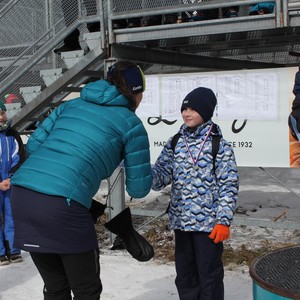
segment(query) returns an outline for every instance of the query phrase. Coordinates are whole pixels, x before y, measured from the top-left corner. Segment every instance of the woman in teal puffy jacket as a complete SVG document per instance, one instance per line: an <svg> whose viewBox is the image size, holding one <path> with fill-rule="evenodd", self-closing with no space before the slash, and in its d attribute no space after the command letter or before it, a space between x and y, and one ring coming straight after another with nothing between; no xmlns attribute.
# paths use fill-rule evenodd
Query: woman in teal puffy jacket
<svg viewBox="0 0 300 300"><path fill-rule="evenodd" d="M129 195L135 198L145 197L150 191L152 182L148 135L142 123L134 112L141 101L145 85L144 75L141 69L133 63L121 61L109 68L107 80L101 80L87 84L83 89L79 98L67 101L54 110L34 132L29 139L26 149L29 156L23 165L15 174L12 180L12 207L15 223L15 246L29 252L45 284L43 292L46 300L71 300L71 291L76 299L95 300L100 298L102 286L99 274L99 252L95 228L89 210L93 197L98 190L102 180L110 177L123 160L126 177L126 188Z"/></svg>

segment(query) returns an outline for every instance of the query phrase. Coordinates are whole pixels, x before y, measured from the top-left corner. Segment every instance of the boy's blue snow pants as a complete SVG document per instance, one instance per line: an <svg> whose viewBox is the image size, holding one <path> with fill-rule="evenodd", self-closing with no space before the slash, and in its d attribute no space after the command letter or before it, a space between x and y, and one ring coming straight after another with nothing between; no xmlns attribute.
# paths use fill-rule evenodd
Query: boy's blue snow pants
<svg viewBox="0 0 300 300"><path fill-rule="evenodd" d="M177 275L175 282L179 294L180 300L224 300L224 286L223 282L224 274L222 259L223 247L223 242L216 244L208 237L210 233L198 232L186 232L178 230L175 230L175 263Z"/></svg>

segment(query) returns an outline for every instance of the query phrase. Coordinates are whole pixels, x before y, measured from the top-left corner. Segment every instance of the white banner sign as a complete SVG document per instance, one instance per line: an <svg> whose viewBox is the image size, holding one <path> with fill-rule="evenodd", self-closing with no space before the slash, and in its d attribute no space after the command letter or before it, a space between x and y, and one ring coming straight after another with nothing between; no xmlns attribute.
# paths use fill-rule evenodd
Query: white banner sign
<svg viewBox="0 0 300 300"><path fill-rule="evenodd" d="M178 131L182 123L180 109L182 101L187 94L195 88L201 86L211 88L217 96L218 104L213 119L221 128L224 138L231 143L235 151L238 166L285 167L290 167L290 141L289 130L287 122L294 96L292 92L295 74L299 68L281 68L276 69L229 71L201 73L189 73L169 75L152 75L146 76L147 87L141 104L137 111L138 115L142 120L149 134L151 157L151 162L154 163L166 141Z"/></svg>

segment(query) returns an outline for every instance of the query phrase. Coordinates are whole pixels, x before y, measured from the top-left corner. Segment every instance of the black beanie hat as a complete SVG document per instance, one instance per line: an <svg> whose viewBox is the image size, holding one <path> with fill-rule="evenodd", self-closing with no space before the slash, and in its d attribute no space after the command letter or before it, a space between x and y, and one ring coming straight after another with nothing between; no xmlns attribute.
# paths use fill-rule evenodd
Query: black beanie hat
<svg viewBox="0 0 300 300"><path fill-rule="evenodd" d="M200 87L195 89L188 94L186 96L182 103L181 109L181 113L185 108L190 108L196 111L200 114L204 121L205 122L206 122L212 118L215 107L216 107L217 101L216 97L214 93L211 89L202 87Z"/></svg>

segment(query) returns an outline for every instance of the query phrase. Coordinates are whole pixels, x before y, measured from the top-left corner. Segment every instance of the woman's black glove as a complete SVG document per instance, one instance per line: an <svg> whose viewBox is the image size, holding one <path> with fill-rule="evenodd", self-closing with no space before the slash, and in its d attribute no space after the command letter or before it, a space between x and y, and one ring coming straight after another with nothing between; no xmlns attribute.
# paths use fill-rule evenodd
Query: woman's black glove
<svg viewBox="0 0 300 300"><path fill-rule="evenodd" d="M154 250L151 244L142 236L135 230L132 224L132 219L130 210L128 207L116 216L111 220L104 225L110 231L121 238L124 243L125 247L132 257L139 261L147 261L151 259L154 255Z"/></svg>
<svg viewBox="0 0 300 300"><path fill-rule="evenodd" d="M105 204L103 204L93 199L92 200L92 204L90 210L91 215L94 222L96 224L99 217L104 214L105 210L107 207L107 205Z"/></svg>

